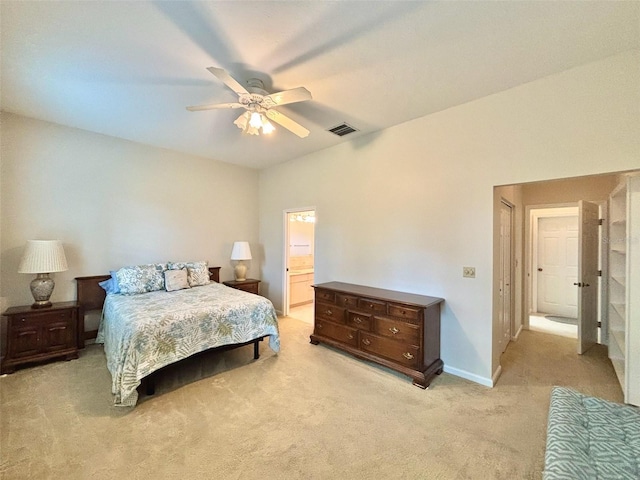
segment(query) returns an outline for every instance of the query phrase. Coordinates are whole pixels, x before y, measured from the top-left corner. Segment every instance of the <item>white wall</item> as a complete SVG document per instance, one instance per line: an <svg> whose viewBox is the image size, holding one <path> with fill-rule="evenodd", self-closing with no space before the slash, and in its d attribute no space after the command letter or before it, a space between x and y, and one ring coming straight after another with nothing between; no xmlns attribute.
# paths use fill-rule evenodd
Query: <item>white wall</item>
<svg viewBox="0 0 640 480"><path fill-rule="evenodd" d="M640 52L633 51L558 74L491 96L393 127L260 172L260 237L265 249L264 288L278 309L282 308L283 209L316 205L316 283L335 280L442 297L446 300L442 316L442 355L446 370L488 385L497 366L492 359L493 186L640 168ZM462 266L476 266L476 279L462 278Z"/></svg>
<svg viewBox="0 0 640 480"><path fill-rule="evenodd" d="M254 258L249 264L251 275L259 278L262 250L258 244L258 172L253 170L19 116L3 113L1 117L1 211L0 264L1 294L7 306L33 303L28 284L34 276L16 273L24 245L28 239L60 239L63 243L69 266L69 271L53 274L56 285L51 301L75 300L75 276L103 274L125 265L174 260L208 260L211 266L222 266L221 275L223 280L234 278L230 257L233 240L250 241Z"/></svg>

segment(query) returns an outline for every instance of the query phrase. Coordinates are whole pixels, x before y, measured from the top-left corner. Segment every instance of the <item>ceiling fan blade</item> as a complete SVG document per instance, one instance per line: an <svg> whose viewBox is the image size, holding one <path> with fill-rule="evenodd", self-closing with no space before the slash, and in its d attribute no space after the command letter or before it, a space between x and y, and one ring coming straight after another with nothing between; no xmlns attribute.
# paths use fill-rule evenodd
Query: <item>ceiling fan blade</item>
<svg viewBox="0 0 640 480"><path fill-rule="evenodd" d="M207 70L209 71L231 89L238 95L250 93L243 86L232 77L224 70L219 68L213 67L208 67Z"/></svg>
<svg viewBox="0 0 640 480"><path fill-rule="evenodd" d="M298 102L310 100L313 98L311 94L304 86L271 94L264 97L263 102L269 102L269 106L275 106Z"/></svg>
<svg viewBox="0 0 640 480"><path fill-rule="evenodd" d="M287 129L301 138L304 138L308 136L310 132L307 129L288 117L281 113L275 110L267 110L264 114L270 119Z"/></svg>
<svg viewBox="0 0 640 480"><path fill-rule="evenodd" d="M211 104L206 105L194 106L190 106L186 107L187 110L192 111L197 111L215 109L227 109L242 108L245 106L237 102L235 103Z"/></svg>

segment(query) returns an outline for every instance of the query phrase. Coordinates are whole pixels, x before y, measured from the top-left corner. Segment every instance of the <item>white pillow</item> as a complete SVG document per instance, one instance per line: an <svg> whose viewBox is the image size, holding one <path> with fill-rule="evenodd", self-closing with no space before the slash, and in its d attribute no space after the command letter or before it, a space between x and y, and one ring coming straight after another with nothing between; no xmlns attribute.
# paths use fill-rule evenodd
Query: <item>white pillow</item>
<svg viewBox="0 0 640 480"><path fill-rule="evenodd" d="M205 285L210 284L210 277L208 267L208 262L204 261L199 261L197 262L168 262L168 268L171 270L177 270L186 268L188 273L188 280L190 287Z"/></svg>
<svg viewBox="0 0 640 480"><path fill-rule="evenodd" d="M167 292L190 288L188 280L188 273L186 269L182 269L178 270L167 270L164 272L165 286Z"/></svg>

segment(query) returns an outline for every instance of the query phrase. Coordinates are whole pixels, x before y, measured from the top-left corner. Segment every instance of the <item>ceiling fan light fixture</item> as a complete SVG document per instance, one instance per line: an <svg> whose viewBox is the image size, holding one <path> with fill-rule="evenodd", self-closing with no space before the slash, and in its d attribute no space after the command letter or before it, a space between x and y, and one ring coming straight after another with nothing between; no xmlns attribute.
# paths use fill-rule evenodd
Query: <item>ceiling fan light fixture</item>
<svg viewBox="0 0 640 480"><path fill-rule="evenodd" d="M249 118L249 113L250 112L246 111L237 118L233 123L239 128L244 131L246 128L248 124Z"/></svg>
<svg viewBox="0 0 640 480"><path fill-rule="evenodd" d="M261 128L263 123L262 122L262 116L260 113L256 112L252 112L250 118L249 124L253 127L257 129Z"/></svg>
<svg viewBox="0 0 640 480"><path fill-rule="evenodd" d="M263 134L268 134L272 133L275 129L275 128L271 122L269 122L267 118L263 116L262 126L262 130Z"/></svg>

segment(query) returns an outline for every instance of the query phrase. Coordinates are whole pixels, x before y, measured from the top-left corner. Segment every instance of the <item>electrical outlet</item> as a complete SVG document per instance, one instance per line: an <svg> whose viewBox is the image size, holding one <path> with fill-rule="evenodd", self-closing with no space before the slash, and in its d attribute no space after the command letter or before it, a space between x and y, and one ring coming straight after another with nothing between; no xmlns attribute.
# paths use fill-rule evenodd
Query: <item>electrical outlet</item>
<svg viewBox="0 0 640 480"><path fill-rule="evenodd" d="M468 278L475 278L475 267L463 267L463 277Z"/></svg>

